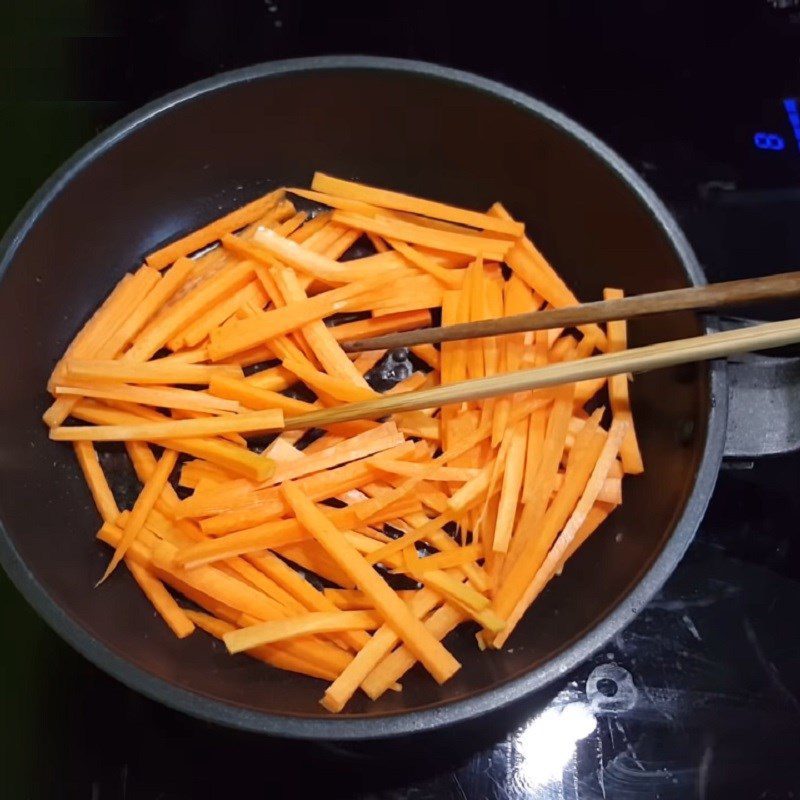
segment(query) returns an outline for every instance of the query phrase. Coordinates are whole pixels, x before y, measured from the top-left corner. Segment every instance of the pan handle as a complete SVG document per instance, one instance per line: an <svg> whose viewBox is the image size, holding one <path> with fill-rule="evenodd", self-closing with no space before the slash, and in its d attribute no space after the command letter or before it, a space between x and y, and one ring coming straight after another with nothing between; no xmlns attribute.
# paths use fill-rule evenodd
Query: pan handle
<svg viewBox="0 0 800 800"><path fill-rule="evenodd" d="M724 452L724 458L746 460L764 456L785 454L800 450L800 356L765 355L752 353L729 358L727 362L728 390L728 419ZM752 320L727 317L718 319L719 330L727 330L758 323Z"/></svg>

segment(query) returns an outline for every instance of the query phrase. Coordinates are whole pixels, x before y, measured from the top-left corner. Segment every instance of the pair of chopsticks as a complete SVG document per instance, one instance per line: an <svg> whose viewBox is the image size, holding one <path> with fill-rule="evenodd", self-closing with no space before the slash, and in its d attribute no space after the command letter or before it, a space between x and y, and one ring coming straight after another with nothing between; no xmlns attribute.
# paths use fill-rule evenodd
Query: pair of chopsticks
<svg viewBox="0 0 800 800"><path fill-rule="evenodd" d="M800 342L800 318L677 340L531 369L345 405L286 419L286 429L315 427L357 419L377 418L393 413L452 404L624 373L639 373L671 366L782 346ZM800 271L770 276L646 294L484 321L423 329L371 338L344 344L346 351L356 352L503 335L527 331L569 327L685 310L704 310L791 297L800 295Z"/></svg>

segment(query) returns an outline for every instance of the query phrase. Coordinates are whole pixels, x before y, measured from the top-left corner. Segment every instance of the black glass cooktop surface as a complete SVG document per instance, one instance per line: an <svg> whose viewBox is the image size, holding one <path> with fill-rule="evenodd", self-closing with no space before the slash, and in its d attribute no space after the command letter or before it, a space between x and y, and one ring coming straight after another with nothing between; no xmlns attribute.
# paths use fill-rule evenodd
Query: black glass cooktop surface
<svg viewBox="0 0 800 800"><path fill-rule="evenodd" d="M800 531L800 454L762 460L726 463L696 542L665 587L629 628L568 677L533 698L473 723L433 734L360 747L284 742L216 728L155 704L107 677L71 650L34 615L4 576L0 578L0 627L6 639L0 664L2 797L161 800L238 796L437 799L520 798L582 800L586 798L791 798L800 794ZM329 53L367 53L422 59L474 71L532 93L575 117L621 153L658 191L684 227L711 280L751 276L798 267L800 248L800 5L796 0L741 0L737 2L562 2L461 4L447 3L255 0L229 3L13 0L0 8L1 222L6 226L39 183L70 153L115 119L160 94L216 72L264 60ZM794 303L767 313L800 312Z"/></svg>

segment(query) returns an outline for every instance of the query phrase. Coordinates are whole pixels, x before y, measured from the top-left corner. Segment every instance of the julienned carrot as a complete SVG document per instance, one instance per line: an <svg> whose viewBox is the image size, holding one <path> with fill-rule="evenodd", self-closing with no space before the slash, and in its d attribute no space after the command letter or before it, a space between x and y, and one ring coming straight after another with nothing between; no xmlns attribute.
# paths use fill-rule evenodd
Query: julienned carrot
<svg viewBox="0 0 800 800"><path fill-rule="evenodd" d="M205 459L247 478L259 481L265 480L274 468L274 463L268 459L219 439L199 438L179 438L158 442L163 445L198 458ZM142 420L134 414L113 408L93 405L88 401L83 401L73 410L73 416L78 419L100 425L130 425L138 423Z"/></svg>
<svg viewBox="0 0 800 800"><path fill-rule="evenodd" d="M164 268L182 256L186 256L221 238L225 234L232 232L258 219L285 196L284 189L277 189L235 210L178 240L148 255L146 261L148 265L157 269Z"/></svg>
<svg viewBox="0 0 800 800"><path fill-rule="evenodd" d="M609 393L614 418L625 422L627 426L627 432L620 451L623 466L626 472L632 474L640 474L644 469L641 453L638 443L630 408L628 375L622 374L613 376L608 379ZM610 352L627 349L627 323L623 320L608 322L608 339ZM604 299L609 300L623 298L622 290L606 288L603 293Z"/></svg>
<svg viewBox="0 0 800 800"><path fill-rule="evenodd" d="M362 682L361 687L371 699L376 700L393 684L415 664L417 659L409 648L402 646L391 652ZM435 638L440 641L466 619L467 615L460 609L448 604L442 604L424 623L427 631Z"/></svg>
<svg viewBox="0 0 800 800"><path fill-rule="evenodd" d="M63 356L56 364L48 380L48 391L63 379L64 368L68 360L75 358L83 358L93 355L100 344L108 338L111 329L119 324L119 317L130 304L127 295L129 291L128 286L133 279L133 274L127 273L120 280L100 307L81 328L67 348Z"/></svg>
<svg viewBox="0 0 800 800"><path fill-rule="evenodd" d="M110 488L94 447L90 441L74 442L74 450L99 513L106 522L114 523L119 515L119 510L116 501Z"/></svg>
<svg viewBox="0 0 800 800"><path fill-rule="evenodd" d="M296 542L276 548L276 553L289 562L309 574L314 574L325 581L344 588L355 588L355 584L348 575L314 539L309 539L300 542Z"/></svg>
<svg viewBox="0 0 800 800"><path fill-rule="evenodd" d="M226 634L223 638L230 653L237 653L262 645L313 634L371 630L380 627L381 622L375 613L367 611L332 611L330 612L314 612L291 618L260 623Z"/></svg>
<svg viewBox="0 0 800 800"><path fill-rule="evenodd" d="M440 442L442 437L441 424L441 420L428 415L421 411L413 411L394 415L400 431L408 435L436 442Z"/></svg>
<svg viewBox="0 0 800 800"><path fill-rule="evenodd" d="M252 243L235 245L241 252L269 266L274 266L278 261L300 272L309 279L316 279L330 285L336 285L368 279L375 274L375 262L370 259L357 259L348 262L340 263L327 254L328 248L335 246L342 232L348 230L343 226L336 226L332 241L321 240L322 248L315 246L314 237L306 241L302 246L288 238L282 237L275 232L266 230L258 232ZM398 276L415 274L401 259L381 258L380 263L384 265L386 273L390 270ZM319 232L314 236L321 236L325 232Z"/></svg>
<svg viewBox="0 0 800 800"><path fill-rule="evenodd" d="M214 412L180 409L170 409L170 415L171 419L178 420L192 420L211 419L215 417L226 416L234 416L228 412L219 411ZM224 439L238 445L243 449L247 449L247 441L241 434L234 432L224 432L219 434L220 439ZM157 421L154 417L152 421Z"/></svg>
<svg viewBox="0 0 800 800"><path fill-rule="evenodd" d="M349 199L345 197L340 197L334 194L304 189L300 188L290 187L287 191L305 199L334 208L356 211L363 213L374 213L377 209L368 203L362 201Z"/></svg>
<svg viewBox="0 0 800 800"><path fill-rule="evenodd" d="M315 369L306 362L294 359L284 359L283 363L284 367L313 389L321 391L337 400L348 402L356 402L364 400L374 399L377 395L375 391L368 386L350 383L342 379Z"/></svg>
<svg viewBox="0 0 800 800"><path fill-rule="evenodd" d="M387 422L378 428L362 433L318 453L292 462L278 465L269 482L275 484L294 479L351 461L355 461L403 444L404 438L399 432L393 422Z"/></svg>
<svg viewBox="0 0 800 800"><path fill-rule="evenodd" d="M320 294L301 302L288 304L284 307L266 311L257 317L241 321L231 326L228 331L220 330L212 332L209 354L212 360L219 360L246 350L265 341L298 329L308 322L348 310L353 304L355 298L378 288L385 279L381 277L352 283Z"/></svg>
<svg viewBox="0 0 800 800"><path fill-rule="evenodd" d="M252 598L250 586L218 570L208 570L190 577L174 568L168 560L175 550L166 542L161 542L153 536L148 547L135 540L128 553L136 562L154 570L158 577L192 601L216 615L240 626L255 623L259 618L242 613L235 605L228 605L216 595L229 599L242 598L242 602ZM305 641L301 642L289 642L258 650L263 655L269 654L271 658L263 658L275 666L319 677L336 676L347 664L350 658L339 649L321 642ZM122 531L106 522L98 533L98 539L116 547L122 538ZM160 547L163 556L161 568L154 563L153 552L154 547ZM267 609L273 614L274 606L265 599ZM190 616L200 627L207 628Z"/></svg>
<svg viewBox="0 0 800 800"><path fill-rule="evenodd" d="M444 285L451 289L460 288L465 278L465 271L460 269L451 269L440 266L426 255L404 242L393 239L388 239L389 244L415 266L424 272L434 277Z"/></svg>
<svg viewBox="0 0 800 800"><path fill-rule="evenodd" d="M146 361L151 358L179 332L209 309L250 282L254 276L253 263L245 261L226 267L155 317L138 335L130 348L123 356L124 360L137 362Z"/></svg>
<svg viewBox="0 0 800 800"><path fill-rule="evenodd" d="M339 610L369 610L374 608L372 601L360 590L351 590L335 588L329 588L322 590L325 597L332 601ZM409 590L399 590L396 594L409 604L417 596L418 590L411 589Z"/></svg>
<svg viewBox="0 0 800 800"><path fill-rule="evenodd" d="M72 396L124 401L161 408L167 408L204 411L213 413L226 412L236 412L242 409L240 404L233 400L226 400L208 393L163 386L151 386L145 387L126 384L100 383L93 385L87 383L77 386L57 386L55 390L58 396Z"/></svg>
<svg viewBox="0 0 800 800"><path fill-rule="evenodd" d="M491 259L501 260L512 244L509 240L499 239L492 239L464 234L438 230L393 218L377 216L371 217L350 212L336 211L333 215L333 220L366 232L377 234L385 238L425 246L436 249L475 257L482 254Z"/></svg>
<svg viewBox="0 0 800 800"><path fill-rule="evenodd" d="M295 518L277 520L235 532L216 538L190 545L180 551L176 557L177 562L190 568L233 556L277 548L309 538L310 534L300 525ZM385 508L367 520L369 524L379 524L418 510L419 504L414 500L408 500ZM355 513L355 509L353 505L343 508L322 507L323 512L340 528L350 528L363 523Z"/></svg>
<svg viewBox="0 0 800 800"><path fill-rule="evenodd" d="M366 319L334 326L330 330L338 342L342 342L390 333L417 329L431 326L431 315L429 309L422 309L413 311L404 312Z"/></svg>
<svg viewBox="0 0 800 800"><path fill-rule="evenodd" d="M412 477L424 474L426 480L433 481L464 482L473 479L480 471L476 469L442 466L437 468L433 471L428 470L427 465L393 459L383 459L379 457L371 460L373 464L380 470L408 477Z"/></svg>
<svg viewBox="0 0 800 800"><path fill-rule="evenodd" d="M482 559L484 554L482 545L478 544L472 544L461 547L458 547L452 551L440 553L420 559L418 565L415 566L415 572L423 573L429 570L436 569L446 569L468 563L472 563Z"/></svg>
<svg viewBox="0 0 800 800"><path fill-rule="evenodd" d="M250 281L240 289L234 292L199 316L168 341L167 345L170 350L176 351L186 347L194 347L203 341L213 329L222 324L247 304L251 303L260 310L266 305L268 297L258 281Z"/></svg>
<svg viewBox="0 0 800 800"><path fill-rule="evenodd" d="M609 469L619 450L627 429L627 422L615 420L606 438L584 490L574 510L531 580L511 611L506 617L506 627L494 637L492 644L497 648L502 646L526 610L541 592L548 581L554 576L572 541L585 521L595 502Z"/></svg>
<svg viewBox="0 0 800 800"><path fill-rule="evenodd" d="M140 303L136 304L131 313L107 342L104 349L108 352L104 357L114 358L123 353L125 349L151 319L185 284L193 265L192 261L188 259L179 259L167 270L163 273L160 281L151 289Z"/></svg>
<svg viewBox="0 0 800 800"><path fill-rule="evenodd" d="M315 233L329 223L332 215L332 211L321 211L303 224L299 229L289 236L293 241L300 243L305 242Z"/></svg>
<svg viewBox="0 0 800 800"><path fill-rule="evenodd" d="M468 210L429 200L425 200L412 196L339 179L317 171L312 182L312 189L337 197L352 200L379 207L409 212L423 216L444 220L476 228L517 236L523 235L524 229L521 223L495 219L485 214Z"/></svg>
<svg viewBox="0 0 800 800"><path fill-rule="evenodd" d="M51 430L49 437L57 441L74 441L83 440L96 441L159 440L189 437L200 437L232 432L263 432L283 428L283 412L277 409L263 411L198 419L192 419L118 426L76 426L55 428Z"/></svg>
<svg viewBox="0 0 800 800"><path fill-rule="evenodd" d="M53 371L48 387L49 389L63 373L63 367L73 358L93 358L102 348L107 347L117 331L122 327L152 289L159 281L158 273L148 267L141 267L136 273L125 275L108 298L81 330Z"/></svg>
<svg viewBox="0 0 800 800"><path fill-rule="evenodd" d="M249 384L268 391L279 392L289 388L297 382L296 376L284 368L279 366L266 369L256 372L244 379Z"/></svg>
<svg viewBox="0 0 800 800"><path fill-rule="evenodd" d="M523 498L524 503L513 542L508 552L507 564L510 566L530 539L536 536L540 520L544 514L565 445L569 420L572 414L574 389L571 384L559 391L553 406L547 425L542 452L530 495Z"/></svg>
<svg viewBox="0 0 800 800"><path fill-rule="evenodd" d="M512 430L509 447L506 456L506 464L504 473L492 546L493 550L500 552L506 552L509 546L524 475L524 468L527 440L527 425L524 420L517 423Z"/></svg>
<svg viewBox="0 0 800 800"><path fill-rule="evenodd" d="M307 212L300 211L296 213L291 217L280 224L275 228L281 236L289 236L297 231L305 222L309 216Z"/></svg>
<svg viewBox="0 0 800 800"><path fill-rule="evenodd" d="M142 384L164 384L168 383L187 384L207 384L212 376L225 375L242 378L243 374L240 367L231 365L177 364L173 363L161 364L156 360L145 363L127 363L116 361L74 360L69 363L66 370L68 380L87 382L124 382Z"/></svg>
<svg viewBox="0 0 800 800"><path fill-rule="evenodd" d="M318 408L318 405L290 397L271 390L265 389L239 378L233 378L226 375L218 375L211 378L209 384L209 394L219 398L225 398L249 409L258 410L279 409L286 414L296 415L309 412Z"/></svg>
<svg viewBox="0 0 800 800"><path fill-rule="evenodd" d="M184 638L194 631L194 624L159 580L143 566L131 560L126 562L129 570L145 595L165 622L178 638Z"/></svg>
<svg viewBox="0 0 800 800"><path fill-rule="evenodd" d="M118 308L113 304L106 315L100 315L97 326L92 328L93 333L85 342L72 353L72 358L67 357L61 365L57 365L54 375L63 373L64 368L69 366L72 359L77 357L106 358L116 355L114 335L130 316L160 279L158 273L148 267L141 267L124 285L120 284L120 291L115 300ZM77 398L58 398L44 414L42 419L50 426L59 425L68 417L78 400ZM48 387L52 390L52 381Z"/></svg>
<svg viewBox="0 0 800 800"><path fill-rule="evenodd" d="M331 331L321 320L313 320L302 327L301 332L314 356L329 375L368 389L368 385L341 347ZM308 297L293 270L286 268L272 271L274 278L287 303L307 301Z"/></svg>
<svg viewBox="0 0 800 800"><path fill-rule="evenodd" d="M384 393L388 395L414 391L428 386L432 386L429 375L421 371L416 371L406 378L400 381Z"/></svg>
<svg viewBox="0 0 800 800"><path fill-rule="evenodd" d="M381 661L399 641L398 635L390 625L384 624L327 689L321 702L326 709L335 713L341 711L348 701ZM417 619L421 619L440 602L439 595L428 589L422 589L408 602L409 610Z"/></svg>
<svg viewBox="0 0 800 800"><path fill-rule="evenodd" d="M162 542L153 550L152 559L155 566L178 579L182 583L206 595L259 621L265 621L276 618L274 607L263 594L249 585L217 569L210 567L200 567L190 571L175 567L171 560L175 548L166 542ZM334 646L318 640L307 640L284 644L292 652L305 655L314 663L324 668L333 668L338 672L348 664L351 659L345 652Z"/></svg>
<svg viewBox="0 0 800 800"><path fill-rule="evenodd" d="M310 664L302 658L265 646L249 650L246 654L277 668L296 672L325 680L332 680L336 678L336 671L316 667ZM186 610L186 614L195 625L216 638L222 640L225 634L237 630L236 626L231 623L208 614L201 612Z"/></svg>
<svg viewBox="0 0 800 800"><path fill-rule="evenodd" d="M284 495L300 521L349 575L361 590L368 594L373 601L376 609L395 630L438 682L444 682L458 670L460 665L440 643L434 640L385 581L344 538L341 533L302 493L292 482L283 485Z"/></svg>
<svg viewBox="0 0 800 800"><path fill-rule="evenodd" d="M122 539L118 545L110 562L99 582L104 582L114 570L125 554L130 544L134 541L141 530L147 517L153 508L176 463L177 453L172 450L165 450L155 470L144 486L124 526Z"/></svg>
<svg viewBox="0 0 800 800"><path fill-rule="evenodd" d="M596 429L588 426L578 436L584 438L585 444L578 454L568 465L564 484L556 495L544 516L536 536L528 539L500 585L493 603L495 610L501 618L508 619L514 607L528 587L561 529L562 529L582 492L604 445L605 435Z"/></svg>
<svg viewBox="0 0 800 800"><path fill-rule="evenodd" d="M339 342L430 325L439 311L444 325L576 304L573 292L499 203L484 214L319 175L314 190L297 193L335 209L310 218L276 193L258 215L252 208L226 216L153 258L176 257L163 276L147 264L124 279L69 347L48 384L56 399L45 415L55 438L71 439L104 524L98 536L123 556L160 615L181 636L196 625L275 667L333 681L321 703L338 712L360 686L375 699L422 656L439 681L459 666L438 641L465 619L478 622L480 647L502 646L531 602L622 500L622 475L642 468L638 447L631 451L631 416L626 379L609 381L613 426L603 430L604 406L590 414L584 407L607 383L603 378L570 386L399 414L385 422L358 420L316 431L285 430L257 454L239 432L260 432L269 413L296 416L377 395L363 378L387 354L383 351L347 356ZM397 393L579 358L627 346L625 323L611 323L606 331L595 325L508 336L411 348L418 360L409 373L394 353L379 368L400 378L388 392ZM143 490L130 511L119 511L91 441L122 437ZM194 493L182 501L163 474L180 452L195 457L181 468L179 484ZM372 565L408 576L423 588L394 592ZM213 235L220 244L192 259L186 249ZM376 255L351 258L349 248L369 240ZM200 606L208 614L181 610L171 591ZM337 588L323 593L305 577L314 574ZM369 317L340 323L339 313L365 314ZM61 426L69 416L96 427ZM418 541L439 552L420 558ZM165 449L159 463L148 442Z"/></svg>
<svg viewBox="0 0 800 800"><path fill-rule="evenodd" d="M342 234L348 230L347 227L337 223L330 219L327 224L304 242L304 248L312 253L321 254L337 240Z"/></svg>

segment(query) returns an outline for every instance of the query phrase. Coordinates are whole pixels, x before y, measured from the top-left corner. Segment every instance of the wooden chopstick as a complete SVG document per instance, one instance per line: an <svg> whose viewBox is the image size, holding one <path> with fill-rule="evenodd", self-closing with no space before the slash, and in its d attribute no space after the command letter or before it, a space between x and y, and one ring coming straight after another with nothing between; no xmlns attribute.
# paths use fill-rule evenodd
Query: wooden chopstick
<svg viewBox="0 0 800 800"><path fill-rule="evenodd" d="M385 396L379 399L353 403L285 419L285 429L324 427L329 424L357 419L374 419L393 413L447 405L623 373L637 373L680 364L716 358L738 353L772 348L800 342L800 318L768 323L745 328L667 342L485 378L469 380L430 389Z"/></svg>
<svg viewBox="0 0 800 800"><path fill-rule="evenodd" d="M631 318L674 311L708 309L800 295L800 272L790 272L776 275L638 295L613 300L593 302L571 307L521 314L503 318L438 327L385 335L342 344L347 352L358 352L467 339L554 328L571 327L584 324Z"/></svg>

